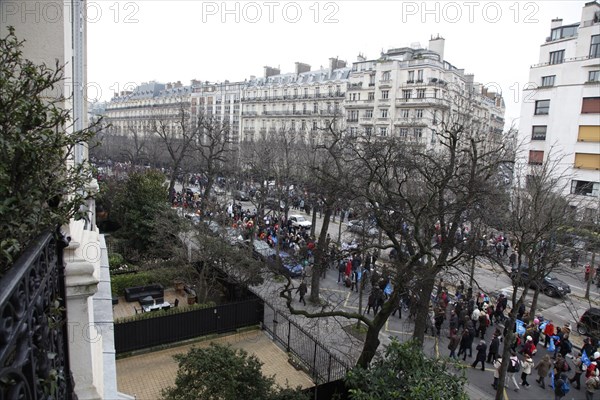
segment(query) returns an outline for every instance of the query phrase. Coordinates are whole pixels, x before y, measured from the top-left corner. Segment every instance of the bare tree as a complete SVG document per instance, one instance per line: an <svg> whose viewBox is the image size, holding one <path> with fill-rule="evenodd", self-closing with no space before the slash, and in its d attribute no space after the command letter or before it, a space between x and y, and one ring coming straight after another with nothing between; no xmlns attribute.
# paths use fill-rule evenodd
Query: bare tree
<svg viewBox="0 0 600 400"><path fill-rule="evenodd" d="M195 142L199 130L192 124L189 107L189 103L181 102L175 105L163 108L162 110L157 111L156 117L151 121L151 130L161 139L170 158L170 162L169 195L172 195L177 177L182 171L181 170L184 160L189 154L192 149L191 145ZM172 201L172 197L168 200Z"/></svg>
<svg viewBox="0 0 600 400"><path fill-rule="evenodd" d="M491 134L477 108L477 99L456 91L443 112L439 125L432 127L434 146L428 146L422 138L382 137L364 134L345 142L346 147L339 162L346 165L347 174L352 177L352 189L357 197L369 203L378 226L382 229L387 240L382 249L395 249L398 256L392 265L390 277L393 288L389 300L372 320L360 314L331 311L312 313L292 309L292 313L298 313L309 317L338 316L362 321L367 327L367 336L357 364L366 368L375 355L379 344L379 333L392 312L401 294L406 291L407 282L411 282L417 298L417 309L414 338L423 343L430 298L437 274L462 262L469 255L462 250L457 250L463 221L467 211L480 204L491 194L499 166L513 159L501 138ZM288 297L288 309L292 305ZM281 295L288 296L285 289Z"/></svg>

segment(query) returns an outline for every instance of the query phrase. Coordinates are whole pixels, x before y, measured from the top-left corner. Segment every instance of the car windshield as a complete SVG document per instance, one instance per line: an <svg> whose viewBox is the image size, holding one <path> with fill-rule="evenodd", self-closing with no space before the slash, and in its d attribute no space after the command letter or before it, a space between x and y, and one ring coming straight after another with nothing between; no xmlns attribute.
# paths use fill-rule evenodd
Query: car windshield
<svg viewBox="0 0 600 400"><path fill-rule="evenodd" d="M306 221L304 217L302 216L299 216L295 217L297 221L298 222L302 222Z"/></svg>
<svg viewBox="0 0 600 400"><path fill-rule="evenodd" d="M555 275L551 274L547 274L545 278L547 281L556 280L558 279Z"/></svg>

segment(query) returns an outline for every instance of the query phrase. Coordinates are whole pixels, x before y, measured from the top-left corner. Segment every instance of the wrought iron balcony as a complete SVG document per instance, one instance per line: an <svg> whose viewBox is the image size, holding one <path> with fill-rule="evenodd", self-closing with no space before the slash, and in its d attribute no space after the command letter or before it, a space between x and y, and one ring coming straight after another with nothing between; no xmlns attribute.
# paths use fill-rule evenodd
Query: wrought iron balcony
<svg viewBox="0 0 600 400"><path fill-rule="evenodd" d="M2 316L0 327L0 399L25 399L29 400L54 399L77 400L69 363L68 337L66 314L66 295L62 254L66 243L62 240L57 240L53 233L49 232L37 238L0 281L0 312Z"/></svg>

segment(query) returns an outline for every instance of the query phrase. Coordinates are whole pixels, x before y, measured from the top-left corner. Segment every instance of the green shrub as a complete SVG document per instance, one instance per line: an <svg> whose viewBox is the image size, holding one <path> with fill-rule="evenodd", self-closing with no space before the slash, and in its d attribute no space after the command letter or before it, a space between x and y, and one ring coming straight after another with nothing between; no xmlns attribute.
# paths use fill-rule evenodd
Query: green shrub
<svg viewBox="0 0 600 400"><path fill-rule="evenodd" d="M216 302L208 302L201 304L195 304L184 307L172 307L167 310L162 310L150 312L146 312L127 317L115 319L114 323L117 324L135 321L143 320L177 314L182 313L189 312L200 309L210 308L216 306Z"/></svg>
<svg viewBox="0 0 600 400"><path fill-rule="evenodd" d="M143 286L155 283L160 283L154 281L155 275L149 272L145 271L141 271L135 274L127 274L117 275L111 276L111 286L112 292L120 296L124 296L126 288L132 287Z"/></svg>
<svg viewBox="0 0 600 400"><path fill-rule="evenodd" d="M117 268L126 263L126 261L123 256L119 253L110 253L108 259L109 257L109 266L111 270Z"/></svg>
<svg viewBox="0 0 600 400"><path fill-rule="evenodd" d="M124 296L126 288L132 287L143 286L153 284L160 284L165 288L173 287L173 281L182 277L192 277L197 274L193 268L188 266L176 268L158 268L144 271L140 271L134 274L120 274L111 275L111 288L113 293L120 296Z"/></svg>

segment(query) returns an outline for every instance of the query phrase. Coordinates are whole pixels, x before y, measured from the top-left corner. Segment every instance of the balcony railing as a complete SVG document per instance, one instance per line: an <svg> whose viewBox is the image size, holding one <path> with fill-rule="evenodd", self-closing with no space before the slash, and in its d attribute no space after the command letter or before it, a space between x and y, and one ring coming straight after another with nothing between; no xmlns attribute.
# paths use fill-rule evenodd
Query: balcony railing
<svg viewBox="0 0 600 400"><path fill-rule="evenodd" d="M66 244L61 240L56 240L52 233L47 233L35 239L0 281L0 312L2 316L0 327L0 399L61 399L76 400L69 360L66 313L64 274L62 252Z"/></svg>

